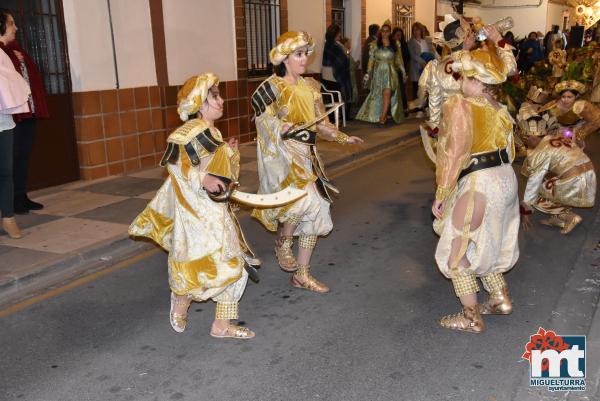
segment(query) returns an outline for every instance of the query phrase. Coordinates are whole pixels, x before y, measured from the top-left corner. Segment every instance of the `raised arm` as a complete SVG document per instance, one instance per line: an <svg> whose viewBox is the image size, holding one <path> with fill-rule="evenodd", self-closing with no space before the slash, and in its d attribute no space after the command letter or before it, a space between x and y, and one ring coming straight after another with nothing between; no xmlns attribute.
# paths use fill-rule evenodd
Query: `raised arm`
<svg viewBox="0 0 600 401"><path fill-rule="evenodd" d="M457 184L458 177L470 155L473 137L472 126L472 119L470 106L466 100L460 95L455 95L448 99L443 107L444 119L443 125L440 131L439 141L437 147L436 180L437 185L436 196L436 200L443 201L453 192Z"/></svg>

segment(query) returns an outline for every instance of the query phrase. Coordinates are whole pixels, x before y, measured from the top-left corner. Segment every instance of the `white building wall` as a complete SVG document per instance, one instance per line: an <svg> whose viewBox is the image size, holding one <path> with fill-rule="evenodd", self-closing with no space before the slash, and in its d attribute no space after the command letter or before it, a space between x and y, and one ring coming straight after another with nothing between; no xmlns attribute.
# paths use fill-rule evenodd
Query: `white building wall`
<svg viewBox="0 0 600 401"><path fill-rule="evenodd" d="M346 35L351 41L351 51L352 57L356 60L360 60L361 54L361 0L348 0L346 3L346 10L345 31Z"/></svg>
<svg viewBox="0 0 600 401"><path fill-rule="evenodd" d="M312 35L315 43L315 49L313 54L309 60L309 64L307 69L307 73L320 73L324 44L326 28L325 11L325 0L288 0L288 29L291 31L306 31Z"/></svg>
<svg viewBox="0 0 600 401"><path fill-rule="evenodd" d="M157 84L150 12L148 0L111 0L111 10L115 40L115 45L120 88L147 86L153 86Z"/></svg>
<svg viewBox="0 0 600 401"><path fill-rule="evenodd" d="M372 24L376 24L380 26L387 20L392 20L392 0L366 0L366 20L367 36L368 34L368 26ZM417 4L420 1L427 1L425 0L417 0Z"/></svg>
<svg viewBox="0 0 600 401"><path fill-rule="evenodd" d="M465 6L464 12L467 17L480 16L485 23L492 23L506 16L512 16L515 26L511 30L516 36L521 38L526 37L531 31L535 32L539 31L545 34L547 32L548 0L543 0L540 5L532 6L525 6L498 8L470 6ZM452 10L449 2L442 0L438 0L438 6L437 11L438 15L449 14ZM529 4L538 4L529 0Z"/></svg>
<svg viewBox="0 0 600 401"><path fill-rule="evenodd" d="M163 5L163 11L169 83L171 85L180 85L190 76L209 71L217 74L221 81L228 81L237 80L234 5L233 0L164 0Z"/></svg>
<svg viewBox="0 0 600 401"><path fill-rule="evenodd" d="M68 48L73 92L109 89L115 89L115 78L108 12L106 1L100 0L63 0L64 15Z"/></svg>

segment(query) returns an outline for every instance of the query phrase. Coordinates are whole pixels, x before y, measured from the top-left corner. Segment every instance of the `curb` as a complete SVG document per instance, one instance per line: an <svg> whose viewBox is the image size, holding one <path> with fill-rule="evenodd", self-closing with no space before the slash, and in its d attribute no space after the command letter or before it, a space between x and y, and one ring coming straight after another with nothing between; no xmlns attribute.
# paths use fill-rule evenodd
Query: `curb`
<svg viewBox="0 0 600 401"><path fill-rule="evenodd" d="M123 234L81 250L74 255L70 255L66 258L53 263L38 266L36 270L22 277L17 277L5 283L0 285L0 310L4 309L37 295L49 289L62 286L67 282L108 268L141 252L155 248L153 242L141 240L135 241ZM419 137L419 131L412 131L359 152L356 152L324 165L332 174L341 172L344 168L356 163L367 163L373 159L379 158L395 151L415 138Z"/></svg>

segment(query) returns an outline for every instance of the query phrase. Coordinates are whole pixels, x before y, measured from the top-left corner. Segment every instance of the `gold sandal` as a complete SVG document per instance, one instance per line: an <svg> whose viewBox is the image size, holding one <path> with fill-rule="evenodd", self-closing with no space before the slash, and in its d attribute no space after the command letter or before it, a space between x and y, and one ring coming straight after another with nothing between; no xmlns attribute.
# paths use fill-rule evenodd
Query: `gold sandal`
<svg viewBox="0 0 600 401"><path fill-rule="evenodd" d="M310 274L310 265L298 265L297 272L292 276L291 281L292 286L296 288L301 288L321 294L329 292L330 290L326 285L318 280ZM298 277L305 279L303 282L298 281Z"/></svg>
<svg viewBox="0 0 600 401"><path fill-rule="evenodd" d="M563 220L564 224L563 228L560 231L561 234L567 234L571 232L582 220L581 216L578 215L570 211L566 213L561 215L560 216L561 220Z"/></svg>
<svg viewBox="0 0 600 401"><path fill-rule="evenodd" d="M506 315L512 313L512 301L509 295L507 287L503 287L501 290L494 293L490 293L488 300L484 302L481 306L480 313L483 314Z"/></svg>
<svg viewBox="0 0 600 401"><path fill-rule="evenodd" d="M215 334L211 329L210 335L215 338L229 338L246 340L251 339L255 337L255 333L251 330L245 327L234 325L230 325L219 334Z"/></svg>
<svg viewBox="0 0 600 401"><path fill-rule="evenodd" d="M179 314L173 312L176 306L187 304L188 309L191 302L191 296L187 295L183 301L175 294L171 291L170 321L170 323L173 330L181 334L185 329L187 321L187 308L185 314Z"/></svg>
<svg viewBox="0 0 600 401"><path fill-rule="evenodd" d="M448 329L476 333L481 333L484 328L484 323L480 314L480 305L478 304L472 307L463 306L463 311L458 313L445 316L440 319L439 324L443 327Z"/></svg>
<svg viewBox="0 0 600 401"><path fill-rule="evenodd" d="M275 247L275 252L279 265L281 269L287 272L294 272L298 269L297 262L293 254L292 246L293 246L293 236L282 236L276 240Z"/></svg>

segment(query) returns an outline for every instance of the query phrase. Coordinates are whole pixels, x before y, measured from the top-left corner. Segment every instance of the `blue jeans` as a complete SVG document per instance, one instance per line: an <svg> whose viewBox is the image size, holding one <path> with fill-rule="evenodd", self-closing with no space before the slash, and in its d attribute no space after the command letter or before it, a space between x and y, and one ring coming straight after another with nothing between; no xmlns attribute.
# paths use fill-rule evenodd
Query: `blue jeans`
<svg viewBox="0 0 600 401"><path fill-rule="evenodd" d="M12 129L10 130L0 131L0 211L3 218L13 217L14 213L14 196L13 173L13 155L14 133Z"/></svg>

